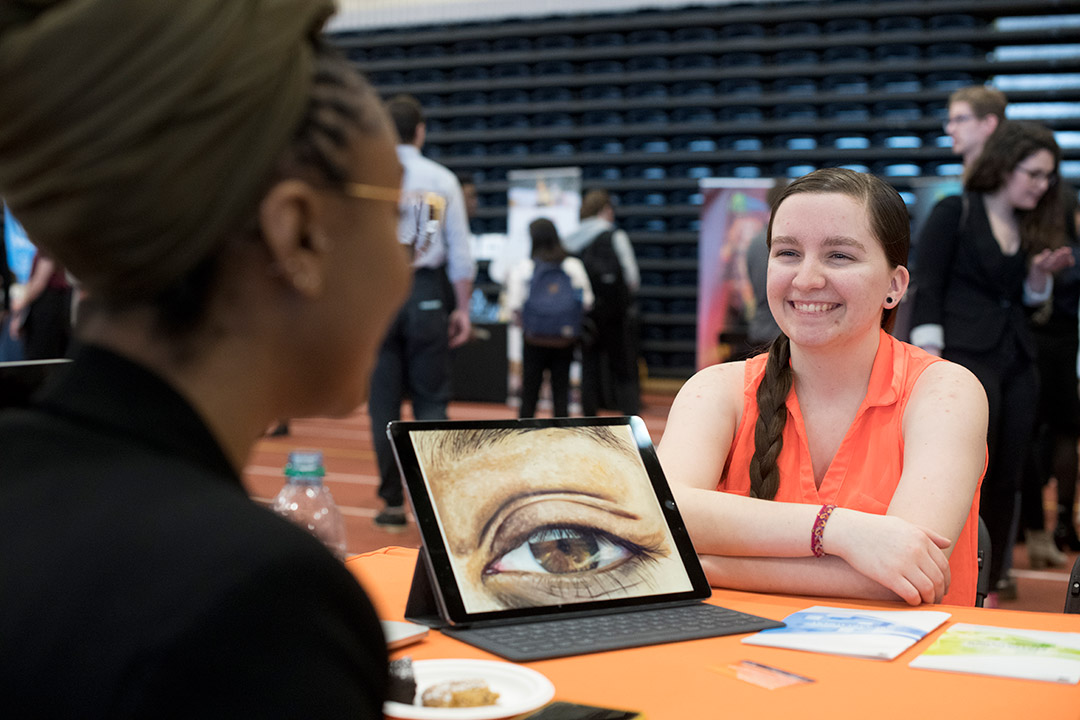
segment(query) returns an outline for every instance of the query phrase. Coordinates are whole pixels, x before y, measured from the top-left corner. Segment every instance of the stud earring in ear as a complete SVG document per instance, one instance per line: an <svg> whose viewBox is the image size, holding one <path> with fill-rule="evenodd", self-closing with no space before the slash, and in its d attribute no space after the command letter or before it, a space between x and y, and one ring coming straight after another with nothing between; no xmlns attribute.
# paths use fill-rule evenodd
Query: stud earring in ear
<svg viewBox="0 0 1080 720"><path fill-rule="evenodd" d="M313 288L315 281L313 277L307 274L298 273L292 276L291 281L293 285L297 290L304 291L309 291Z"/></svg>
<svg viewBox="0 0 1080 720"><path fill-rule="evenodd" d="M887 296L886 299L886 304L888 305L892 305L893 301L893 299L891 296Z"/></svg>

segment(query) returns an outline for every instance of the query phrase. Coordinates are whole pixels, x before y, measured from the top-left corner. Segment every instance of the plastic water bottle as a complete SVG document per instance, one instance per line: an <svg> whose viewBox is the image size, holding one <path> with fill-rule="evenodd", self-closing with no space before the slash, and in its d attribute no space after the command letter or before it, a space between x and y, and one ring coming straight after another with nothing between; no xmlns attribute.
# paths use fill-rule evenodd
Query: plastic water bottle
<svg viewBox="0 0 1080 720"><path fill-rule="evenodd" d="M273 500L272 509L310 532L322 541L339 559L344 559L346 551L345 534L343 518L330 493L323 483L324 470L322 452L315 450L295 450L290 452L288 462L285 467L286 484Z"/></svg>

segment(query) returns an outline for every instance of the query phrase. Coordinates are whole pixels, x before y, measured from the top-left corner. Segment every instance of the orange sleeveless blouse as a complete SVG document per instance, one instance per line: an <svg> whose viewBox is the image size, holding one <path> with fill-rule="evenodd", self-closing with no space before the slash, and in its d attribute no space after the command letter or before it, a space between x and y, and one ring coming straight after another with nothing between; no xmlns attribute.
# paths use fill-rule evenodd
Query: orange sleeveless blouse
<svg viewBox="0 0 1080 720"><path fill-rule="evenodd" d="M942 360L908 344L900 342L882 330L866 396L833 459L819 489L815 484L803 419L794 387L787 398L788 419L783 432L783 445L778 461L780 480L776 501L821 505L832 504L845 508L884 515L899 483L903 466L904 441L902 431L903 416L915 382L929 365ZM754 452L754 426L758 417L756 393L765 371L767 353L749 359L745 365L744 410L717 490L749 496L749 464ZM977 489L965 524L950 557L951 585L943 600L945 604L974 606L978 570L977 549L979 493Z"/></svg>

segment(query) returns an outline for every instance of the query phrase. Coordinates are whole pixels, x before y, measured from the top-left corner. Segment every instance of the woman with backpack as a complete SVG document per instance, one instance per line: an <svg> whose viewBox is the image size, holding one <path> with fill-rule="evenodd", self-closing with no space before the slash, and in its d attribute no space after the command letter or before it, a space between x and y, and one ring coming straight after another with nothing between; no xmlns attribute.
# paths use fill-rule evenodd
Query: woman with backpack
<svg viewBox="0 0 1080 720"><path fill-rule="evenodd" d="M596 415L600 406L615 410L627 415L636 415L640 409L640 391L638 379L637 313L634 295L640 286L640 274L632 245L626 232L615 225L615 212L611 197L606 190L595 189L584 194L580 211L581 225L564 238L564 245L568 252L581 259L588 273L595 299L593 307L587 317L588 324L582 346L581 401L584 416Z"/></svg>
<svg viewBox="0 0 1080 720"><path fill-rule="evenodd" d="M580 338L583 314L592 307L594 297L585 267L579 259L568 255L562 246L555 225L547 218L540 218L530 223L531 257L522 261L511 269L506 282L506 304L524 333L520 418L534 417L545 370L549 373L555 417L569 416L569 379L575 344Z"/></svg>

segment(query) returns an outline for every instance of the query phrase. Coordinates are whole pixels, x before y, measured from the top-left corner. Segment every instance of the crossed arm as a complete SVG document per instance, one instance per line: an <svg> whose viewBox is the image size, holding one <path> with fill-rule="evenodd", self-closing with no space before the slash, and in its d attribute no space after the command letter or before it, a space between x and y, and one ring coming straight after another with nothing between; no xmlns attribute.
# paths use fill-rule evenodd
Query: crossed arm
<svg viewBox="0 0 1080 720"><path fill-rule="evenodd" d="M935 363L920 376L908 405L903 424L905 446L903 475L885 516L838 508L827 523L823 539L827 558L812 557L810 537L818 506L760 500L715 491L742 413L743 363L728 363L700 372L685 385L672 407L658 453L711 584L745 590L874 599L901 599L912 605L940 600L949 587L948 555L965 522L985 460L986 398L979 382L964 368L948 363Z"/></svg>

